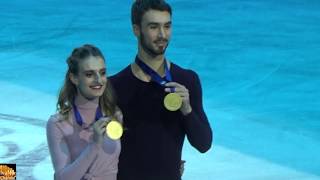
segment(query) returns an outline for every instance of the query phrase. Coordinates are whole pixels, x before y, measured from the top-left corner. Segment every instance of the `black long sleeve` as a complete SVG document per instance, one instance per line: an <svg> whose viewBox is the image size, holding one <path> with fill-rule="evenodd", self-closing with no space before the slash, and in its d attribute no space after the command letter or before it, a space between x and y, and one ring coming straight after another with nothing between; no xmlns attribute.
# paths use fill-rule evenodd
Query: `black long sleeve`
<svg viewBox="0 0 320 180"><path fill-rule="evenodd" d="M164 180L181 180L179 171L182 149L185 135L193 146L201 152L205 152L211 147L212 137L211 129L202 106L202 93L200 81L197 75L192 71L183 69L172 63L170 70L174 82L177 82L187 87L189 91L191 105L193 109L191 113L185 116L179 111L171 112L164 108L163 101L166 94L163 87L153 82L144 82L136 78L131 71L130 66L110 78L111 83L114 88L118 98L118 104L124 115L124 123L125 131L121 140L122 146L119 162L118 180Z"/></svg>
<svg viewBox="0 0 320 180"><path fill-rule="evenodd" d="M203 108L202 101L202 90L201 86L200 81L197 75L193 71L192 85L186 86L189 90L190 94L190 101L192 109L193 109L192 112L185 116L185 128L187 137L191 145L194 147L199 151L203 153L209 150L211 146L212 142L212 132L206 115Z"/></svg>

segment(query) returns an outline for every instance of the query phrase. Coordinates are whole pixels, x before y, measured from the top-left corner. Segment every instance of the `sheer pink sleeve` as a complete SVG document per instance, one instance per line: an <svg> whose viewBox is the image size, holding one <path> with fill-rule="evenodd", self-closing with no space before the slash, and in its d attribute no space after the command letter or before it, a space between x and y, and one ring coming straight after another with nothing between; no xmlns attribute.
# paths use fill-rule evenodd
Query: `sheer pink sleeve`
<svg viewBox="0 0 320 180"><path fill-rule="evenodd" d="M72 162L71 163L71 158L65 138L63 133L61 129L57 126L56 121L57 123L56 117L52 116L49 120L47 124L47 139L50 153L55 172L54 177L55 180L78 180L82 178L89 170L93 163L97 157L99 147L95 143L91 143L84 149L79 157Z"/></svg>

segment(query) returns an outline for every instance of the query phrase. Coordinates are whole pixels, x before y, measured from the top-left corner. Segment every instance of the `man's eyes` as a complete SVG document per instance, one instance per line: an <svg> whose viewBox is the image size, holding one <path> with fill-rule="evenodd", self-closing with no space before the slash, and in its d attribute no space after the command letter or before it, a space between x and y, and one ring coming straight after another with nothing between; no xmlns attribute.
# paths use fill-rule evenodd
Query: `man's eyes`
<svg viewBox="0 0 320 180"><path fill-rule="evenodd" d="M165 25L166 30L167 29L171 28L171 25L169 24L167 25Z"/></svg>
<svg viewBox="0 0 320 180"><path fill-rule="evenodd" d="M106 73L106 71L102 71L101 70L100 75L103 75L103 77Z"/></svg>
<svg viewBox="0 0 320 180"><path fill-rule="evenodd" d="M155 29L159 28L159 26L153 25L149 26L150 29ZM169 23L168 25L164 25L165 30L166 29L170 29L171 27L171 26Z"/></svg>

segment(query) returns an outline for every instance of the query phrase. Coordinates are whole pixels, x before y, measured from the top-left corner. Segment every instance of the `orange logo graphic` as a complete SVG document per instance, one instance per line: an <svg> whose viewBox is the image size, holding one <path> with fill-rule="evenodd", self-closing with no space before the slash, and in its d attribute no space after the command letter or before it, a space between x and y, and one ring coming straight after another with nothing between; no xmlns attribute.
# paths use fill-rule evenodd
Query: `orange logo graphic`
<svg viewBox="0 0 320 180"><path fill-rule="evenodd" d="M0 165L0 180L14 180L16 177L16 172L14 171L15 170L11 168L6 165Z"/></svg>

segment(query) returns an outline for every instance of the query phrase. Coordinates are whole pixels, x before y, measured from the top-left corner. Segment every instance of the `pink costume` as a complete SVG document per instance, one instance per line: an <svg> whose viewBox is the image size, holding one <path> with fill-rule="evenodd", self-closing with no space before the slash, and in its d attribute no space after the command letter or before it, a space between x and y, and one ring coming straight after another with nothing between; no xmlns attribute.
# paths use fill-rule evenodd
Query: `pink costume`
<svg viewBox="0 0 320 180"><path fill-rule="evenodd" d="M117 180L118 164L118 159L120 152L120 140L112 140L106 136L103 145L99 145L93 142L93 130L91 125L94 121L97 105L98 107L98 99L90 102L81 96L77 96L75 103L83 119L83 124L81 128L76 122L73 110L69 111L69 117L67 120L63 119L62 115L58 114L51 116L47 124L47 136L48 144L54 168L54 179L59 180Z"/></svg>

